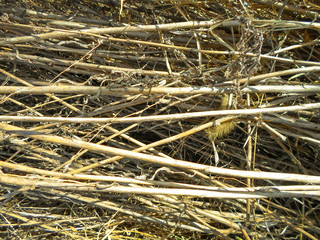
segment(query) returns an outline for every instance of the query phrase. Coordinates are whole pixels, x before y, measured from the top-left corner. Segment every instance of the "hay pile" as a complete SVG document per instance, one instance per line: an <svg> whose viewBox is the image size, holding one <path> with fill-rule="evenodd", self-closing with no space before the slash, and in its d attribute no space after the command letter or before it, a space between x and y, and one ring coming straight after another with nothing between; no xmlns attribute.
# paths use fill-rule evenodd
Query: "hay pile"
<svg viewBox="0 0 320 240"><path fill-rule="evenodd" d="M266 0L176 1L117 1L113 0L47 1L4 1L0 2L0 90L1 98L0 193L0 238L7 239L247 239L320 239L320 155L320 121L319 4L315 1L270 1Z"/></svg>

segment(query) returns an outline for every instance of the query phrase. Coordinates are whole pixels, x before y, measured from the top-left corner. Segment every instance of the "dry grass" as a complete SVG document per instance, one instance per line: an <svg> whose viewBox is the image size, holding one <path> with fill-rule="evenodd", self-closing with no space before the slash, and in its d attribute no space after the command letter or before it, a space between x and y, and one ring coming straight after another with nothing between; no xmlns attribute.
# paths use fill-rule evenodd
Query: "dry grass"
<svg viewBox="0 0 320 240"><path fill-rule="evenodd" d="M265 0L209 1L131 1L127 0L33 1L1 1L0 32L0 134L0 238L5 239L270 239L320 239L320 234L320 121L319 4L315 1L271 1Z"/></svg>

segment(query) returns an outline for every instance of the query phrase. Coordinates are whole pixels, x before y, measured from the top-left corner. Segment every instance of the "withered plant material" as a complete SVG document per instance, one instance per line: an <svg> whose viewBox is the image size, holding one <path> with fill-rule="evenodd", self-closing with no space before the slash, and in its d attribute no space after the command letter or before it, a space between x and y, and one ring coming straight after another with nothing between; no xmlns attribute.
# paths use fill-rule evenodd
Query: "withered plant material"
<svg viewBox="0 0 320 240"><path fill-rule="evenodd" d="M300 1L239 0L229 1L167 0L163 1L99 0L59 1L32 1L0 1L0 239L252 239L319 239L320 137L320 107L319 4L316 0Z"/></svg>

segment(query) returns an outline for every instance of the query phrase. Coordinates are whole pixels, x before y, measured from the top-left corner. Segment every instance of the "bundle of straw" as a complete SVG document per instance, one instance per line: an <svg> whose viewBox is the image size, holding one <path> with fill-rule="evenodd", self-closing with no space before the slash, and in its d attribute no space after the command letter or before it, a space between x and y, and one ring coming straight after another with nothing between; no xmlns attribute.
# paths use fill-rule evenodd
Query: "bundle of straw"
<svg viewBox="0 0 320 240"><path fill-rule="evenodd" d="M305 239L319 239L320 173L320 121L319 4L315 1L297 1L240 0L202 1L195 0L135 1L128 0L32 1L1 1L0 30L0 142L0 205L0 238L34 239L47 238L56 239Z"/></svg>

